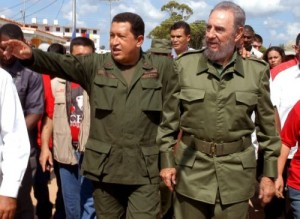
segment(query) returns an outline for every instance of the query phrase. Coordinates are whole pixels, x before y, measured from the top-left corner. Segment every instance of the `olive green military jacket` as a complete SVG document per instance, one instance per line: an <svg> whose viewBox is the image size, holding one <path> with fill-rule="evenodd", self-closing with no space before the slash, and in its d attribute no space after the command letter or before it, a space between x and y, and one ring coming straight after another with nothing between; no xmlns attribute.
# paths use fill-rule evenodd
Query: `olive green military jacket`
<svg viewBox="0 0 300 219"><path fill-rule="evenodd" d="M83 174L90 179L102 182L139 185L159 182L159 175L158 160L159 148L156 142L157 129L161 119L161 113L164 102L171 98L171 95L178 86L177 80L178 76L175 72L172 60L166 57L156 56L142 53L142 56L136 66L136 71L132 79L131 85L128 86L118 67L112 59L110 53L104 54L93 54L86 56L75 57L70 55L64 55L47 53L37 50L33 50L33 63L26 64L32 64L32 68L39 72L47 72L52 75L79 83L89 94L91 110L91 118L89 138L86 145L82 167Z"/></svg>
<svg viewBox="0 0 300 219"><path fill-rule="evenodd" d="M176 61L178 70L180 91L174 94L178 99L167 102L164 109L163 119L158 132L158 142L160 146L161 168L177 167L177 183L175 188L177 192L193 199L213 204L215 203L218 189L223 204L235 203L246 200L254 195L256 165L255 150L251 145L244 150L225 156L210 156L196 150L194 145L187 145L181 140L174 159L173 150L179 125L185 135L209 142L220 143L225 143L238 141L244 138L249 138L256 127L257 137L260 147L264 152L264 175L270 177L277 177L277 159L280 147L280 140L276 132L274 124L274 114L269 95L269 71L268 66L259 60L249 59L244 59L237 55L233 63L220 75L212 64L207 60L202 51L195 51L185 54ZM255 123L250 119L253 112L255 113ZM180 105L181 111L176 107Z"/></svg>

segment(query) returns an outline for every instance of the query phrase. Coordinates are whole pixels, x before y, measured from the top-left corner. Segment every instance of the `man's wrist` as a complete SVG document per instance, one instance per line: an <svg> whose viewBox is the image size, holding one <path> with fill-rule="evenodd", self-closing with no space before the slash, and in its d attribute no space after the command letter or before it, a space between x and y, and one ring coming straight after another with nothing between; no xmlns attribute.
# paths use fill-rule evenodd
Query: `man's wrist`
<svg viewBox="0 0 300 219"><path fill-rule="evenodd" d="M274 177L262 176L261 180L263 178L271 180L272 182L276 182L274 181L278 178Z"/></svg>

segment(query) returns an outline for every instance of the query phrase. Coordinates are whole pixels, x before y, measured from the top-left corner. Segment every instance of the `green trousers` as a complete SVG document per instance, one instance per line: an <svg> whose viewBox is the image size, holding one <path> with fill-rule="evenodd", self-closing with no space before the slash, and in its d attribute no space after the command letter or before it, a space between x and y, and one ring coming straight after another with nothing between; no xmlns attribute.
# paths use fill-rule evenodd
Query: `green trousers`
<svg viewBox="0 0 300 219"><path fill-rule="evenodd" d="M242 202L226 205L222 205L221 201L217 201L214 205L191 199L187 197L181 195L175 192L174 197L174 210L176 219L248 219L248 200Z"/></svg>
<svg viewBox="0 0 300 219"><path fill-rule="evenodd" d="M159 184L141 185L126 185L114 184L106 183L94 182L94 191L93 193L95 210L98 218L113 219L157 219L159 215L160 205Z"/></svg>

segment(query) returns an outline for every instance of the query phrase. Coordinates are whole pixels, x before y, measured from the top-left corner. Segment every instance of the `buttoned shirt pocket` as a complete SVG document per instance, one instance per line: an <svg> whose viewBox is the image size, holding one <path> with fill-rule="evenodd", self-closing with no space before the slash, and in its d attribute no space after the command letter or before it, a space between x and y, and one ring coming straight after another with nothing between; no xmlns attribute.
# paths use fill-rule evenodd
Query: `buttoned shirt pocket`
<svg viewBox="0 0 300 219"><path fill-rule="evenodd" d="M153 79L141 79L142 92L141 107L142 111L161 111L162 109L162 84L159 80Z"/></svg>
<svg viewBox="0 0 300 219"><path fill-rule="evenodd" d="M83 174L89 176L89 178L95 178L98 182L99 178L99 177L102 173L104 168L105 162L106 161L111 149L111 144L103 142L98 140L92 139L88 139L87 143L86 144L86 149L84 154L84 158L82 164L82 166Z"/></svg>
<svg viewBox="0 0 300 219"><path fill-rule="evenodd" d="M141 79L141 85L142 89L140 107L141 105L141 109L147 117L155 126L159 125L160 121L161 121L162 101L162 85L160 81L159 80L148 78L150 79Z"/></svg>
<svg viewBox="0 0 300 219"><path fill-rule="evenodd" d="M186 145L181 141L177 150L176 149L175 159L175 163L180 166L183 166L192 168L194 165L196 157L196 151L191 147Z"/></svg>
<svg viewBox="0 0 300 219"><path fill-rule="evenodd" d="M147 172L151 181L151 183L156 183L158 182L159 171L158 162L158 158L159 150L158 146L154 145L156 146L141 147L142 152L146 166L147 170ZM154 182L153 181L156 177L156 181Z"/></svg>
<svg viewBox="0 0 300 219"><path fill-rule="evenodd" d="M183 87L185 88L181 88L179 95L180 102L180 106L182 111L181 124L183 126L190 127L196 129L203 129L204 125L204 119L201 118L206 118L206 109L204 104L206 92L205 90L187 87ZM200 118L196 124L195 122L195 118Z"/></svg>
<svg viewBox="0 0 300 219"><path fill-rule="evenodd" d="M96 76L94 80L94 93L95 95L94 102L96 109L107 110L112 110L113 108L113 104L115 100L115 93L118 86L118 80L119 79L102 76Z"/></svg>

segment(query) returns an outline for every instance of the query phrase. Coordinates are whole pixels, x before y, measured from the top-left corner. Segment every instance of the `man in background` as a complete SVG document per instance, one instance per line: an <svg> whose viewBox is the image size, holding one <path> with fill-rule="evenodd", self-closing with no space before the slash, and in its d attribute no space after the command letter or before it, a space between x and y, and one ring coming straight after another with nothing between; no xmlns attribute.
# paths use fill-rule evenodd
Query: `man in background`
<svg viewBox="0 0 300 219"><path fill-rule="evenodd" d="M184 21L176 21L170 28L170 35L172 46L172 55L174 59L181 55L183 53L189 50L194 50L191 48L189 48L189 43L191 39L191 30L189 24Z"/></svg>
<svg viewBox="0 0 300 219"><path fill-rule="evenodd" d="M246 25L244 26L243 41L243 45L245 49L249 52L250 52L251 56L255 57L259 59L261 59L263 55L258 49L254 48L252 44L253 44L255 33L254 29L250 25Z"/></svg>
<svg viewBox="0 0 300 219"><path fill-rule="evenodd" d="M258 34L255 33L254 38L252 43L252 47L258 50L259 51L261 51L262 46L263 42L263 38Z"/></svg>
<svg viewBox="0 0 300 219"><path fill-rule="evenodd" d="M95 214L94 204L92 196L92 181L80 175L80 170L81 164L84 154L85 145L87 140L90 121L90 107L88 103L88 95L79 84L59 78L54 78L51 82L52 91L55 101L53 115L53 120L48 117L46 127L49 133L53 133L53 155L58 164L66 215L67 218L74 219L80 218L85 219L90 219L95 218ZM70 45L70 53L75 56L82 56L94 53L95 49L94 43L91 39L82 37L73 38ZM47 164L53 165L53 161L52 154L47 144L42 147L42 152L40 159L43 169L47 169ZM50 50L57 45L50 45Z"/></svg>

